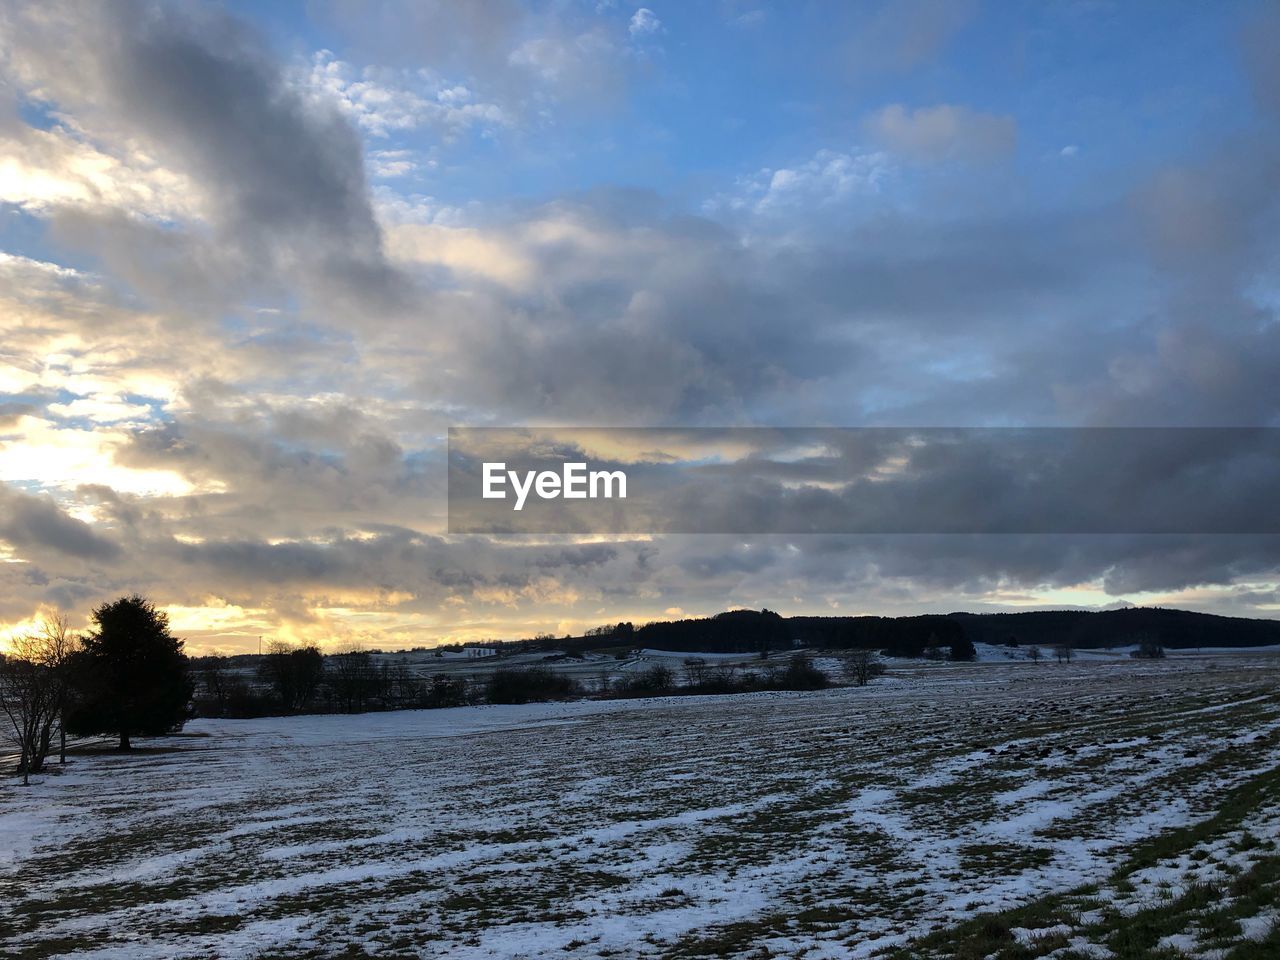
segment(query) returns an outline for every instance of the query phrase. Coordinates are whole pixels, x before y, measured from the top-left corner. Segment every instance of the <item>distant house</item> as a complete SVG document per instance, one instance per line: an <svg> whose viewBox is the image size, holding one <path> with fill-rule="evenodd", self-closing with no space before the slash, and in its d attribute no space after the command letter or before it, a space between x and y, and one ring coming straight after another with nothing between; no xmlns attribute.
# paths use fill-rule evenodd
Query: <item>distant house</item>
<svg viewBox="0 0 1280 960"><path fill-rule="evenodd" d="M462 649L467 658L476 658L492 656L497 654L496 648L475 646L466 646Z"/></svg>

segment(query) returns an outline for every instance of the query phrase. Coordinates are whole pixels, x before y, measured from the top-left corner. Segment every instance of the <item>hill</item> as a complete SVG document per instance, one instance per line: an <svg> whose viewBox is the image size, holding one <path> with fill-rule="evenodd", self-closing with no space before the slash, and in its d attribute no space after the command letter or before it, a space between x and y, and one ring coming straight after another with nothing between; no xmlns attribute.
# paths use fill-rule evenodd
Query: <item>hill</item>
<svg viewBox="0 0 1280 960"><path fill-rule="evenodd" d="M629 624L601 628L587 637L547 641L558 649L585 649L623 646L677 651L735 653L782 650L798 646L838 649L865 648L880 650L896 656L916 657L936 653L957 660L973 659L975 643L1053 646L1065 643L1082 650L1132 645L1148 640L1172 649L1280 645L1280 621L1221 616L1174 609L1133 607L1102 611L1064 610L981 614L964 612L897 617L865 616L783 616L768 610L733 610L710 617L648 623L635 629Z"/></svg>

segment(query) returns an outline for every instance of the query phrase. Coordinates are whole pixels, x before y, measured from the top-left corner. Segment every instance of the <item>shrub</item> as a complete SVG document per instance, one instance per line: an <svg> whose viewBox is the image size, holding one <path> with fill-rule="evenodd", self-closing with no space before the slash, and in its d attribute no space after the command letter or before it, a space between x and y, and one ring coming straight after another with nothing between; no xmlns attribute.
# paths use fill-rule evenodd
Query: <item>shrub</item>
<svg viewBox="0 0 1280 960"><path fill-rule="evenodd" d="M644 696L670 691L674 684L675 676L672 669L664 665L655 665L642 672L625 677L621 681L619 685L620 691L627 694Z"/></svg>
<svg viewBox="0 0 1280 960"><path fill-rule="evenodd" d="M434 674L424 691L423 702L424 706L431 708L453 707L467 704L468 700L467 682L465 678L459 677L454 677L444 674Z"/></svg>
<svg viewBox="0 0 1280 960"><path fill-rule="evenodd" d="M1165 657L1165 651L1163 646L1160 641L1149 637L1139 639L1138 648L1129 655L1134 658L1147 659L1160 659Z"/></svg>
<svg viewBox="0 0 1280 960"><path fill-rule="evenodd" d="M759 687L759 675L753 672L746 672L740 676L732 665L719 665L706 673L702 681L690 687L699 693L714 694L728 694Z"/></svg>
<svg viewBox="0 0 1280 960"><path fill-rule="evenodd" d="M791 657L785 669L775 677L775 684L778 689L795 690L808 690L824 688L829 685L829 679L826 674L815 666L810 658L804 654L796 654Z"/></svg>

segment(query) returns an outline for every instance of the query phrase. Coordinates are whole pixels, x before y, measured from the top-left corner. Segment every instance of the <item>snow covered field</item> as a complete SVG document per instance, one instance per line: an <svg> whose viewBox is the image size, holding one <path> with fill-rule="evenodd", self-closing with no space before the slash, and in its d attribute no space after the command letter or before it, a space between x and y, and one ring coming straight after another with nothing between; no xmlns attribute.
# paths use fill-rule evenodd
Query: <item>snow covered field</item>
<svg viewBox="0 0 1280 960"><path fill-rule="evenodd" d="M0 781L0 955L103 957L523 957L868 956L913 942L908 955L954 956L978 937L995 938L972 956L1125 956L1114 930L1182 904L1187 919L1151 935L1172 955L1222 956L1220 945L1273 937L1280 828L1280 656L1265 652L1167 660L895 665L890 676L865 689L194 723L183 736L151 741L134 755L90 754L26 790ZM1208 929L1206 909L1234 903L1236 927ZM969 931L975 913L1020 910ZM1201 910L1187 899L1205 889L1218 891ZM1261 880L1238 891L1242 876Z"/></svg>

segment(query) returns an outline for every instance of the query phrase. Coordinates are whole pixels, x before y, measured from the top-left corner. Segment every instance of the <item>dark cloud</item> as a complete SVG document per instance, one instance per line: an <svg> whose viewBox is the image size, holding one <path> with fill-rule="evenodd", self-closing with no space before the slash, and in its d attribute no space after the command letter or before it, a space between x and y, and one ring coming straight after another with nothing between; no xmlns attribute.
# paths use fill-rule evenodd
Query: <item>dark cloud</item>
<svg viewBox="0 0 1280 960"><path fill-rule="evenodd" d="M164 276L178 289L219 289L233 272L241 283L268 283L278 273L304 278L318 297L336 297L371 313L389 310L403 292L399 278L384 260L380 230L372 213L359 135L335 105L308 97L288 81L276 57L244 22L204 6L120 1L52 8L14 15L19 72L40 75L46 95L81 112L90 129L102 135L135 138L165 162L191 177L202 197L203 213L218 231L214 238L135 221L116 212L66 211L60 217L60 235L100 251L125 274L153 290Z"/></svg>
<svg viewBox="0 0 1280 960"><path fill-rule="evenodd" d="M1089 343L1065 328L1084 322L1111 331L1131 318L1115 315L1117 298L1129 297L1145 274L1125 241L1130 232L1123 207L1087 214L970 215L950 223L896 214L746 245L740 235L710 221L663 214L655 203L645 216L596 198L552 204L505 228L539 280L534 289L493 287L464 297L442 296L429 309L447 338L421 387L513 420L610 423L826 422L902 422L909 403L912 421L1004 419L1015 402L1023 418L1051 422L1063 416L1053 383L1095 373L1099 358ZM1073 338L1071 351L1056 345L1048 371L1023 364L1033 353L1047 348L1059 335Z"/></svg>
<svg viewBox="0 0 1280 960"><path fill-rule="evenodd" d="M7 486L0 486L0 538L21 549L32 549L40 553L53 552L81 560L96 561L112 559L119 554L119 546L100 535L90 524L69 515L48 495L35 496Z"/></svg>
<svg viewBox="0 0 1280 960"><path fill-rule="evenodd" d="M1104 534L1280 534L1280 514L1273 493L1280 484L1280 430L1228 428L986 429L742 429L697 431L515 430L450 431L449 526L453 532L695 533ZM583 462L592 470L626 472L626 500L600 499L575 504L529 497L516 512L510 500L482 498L481 463L499 461L520 475L538 471L558 472L563 462ZM638 451L635 456L616 459L592 450L616 448Z"/></svg>
<svg viewBox="0 0 1280 960"><path fill-rule="evenodd" d="M303 588L310 592L364 590L405 591L413 596L417 605L429 609L451 596L471 602L487 592L520 592L547 580L588 590L600 572L617 567L622 553L617 547L599 544L534 544L523 546L498 543L484 539L448 540L400 528L384 528L372 536L348 537L334 531L325 542L269 543L259 539L230 539L197 543L152 541L152 548L195 578L212 575L230 591L257 591L261 588Z"/></svg>
<svg viewBox="0 0 1280 960"><path fill-rule="evenodd" d="M21 417L35 412L36 408L32 404L13 402L2 402L0 406L0 429L6 428L15 425Z"/></svg>

